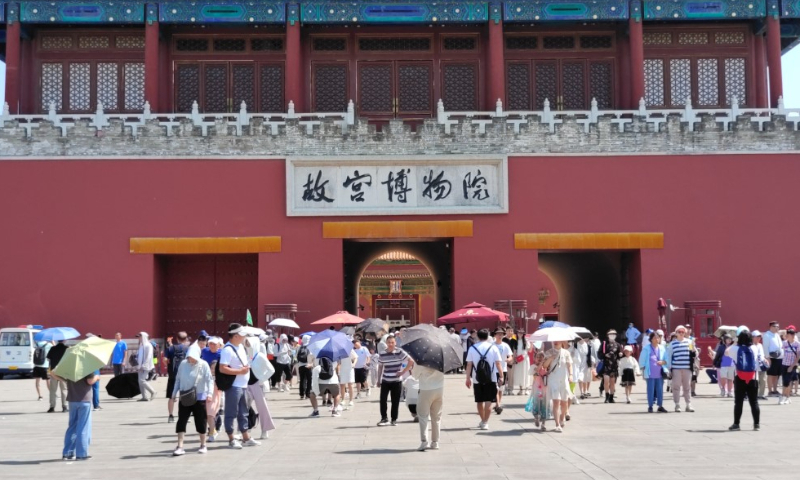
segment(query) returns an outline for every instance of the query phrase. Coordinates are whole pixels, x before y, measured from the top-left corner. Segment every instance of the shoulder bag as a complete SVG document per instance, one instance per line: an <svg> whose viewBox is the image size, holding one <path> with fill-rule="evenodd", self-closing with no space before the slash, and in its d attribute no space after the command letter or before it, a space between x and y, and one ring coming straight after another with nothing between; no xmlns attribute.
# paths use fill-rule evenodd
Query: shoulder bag
<svg viewBox="0 0 800 480"><path fill-rule="evenodd" d="M197 385L199 382L201 374L200 370L203 368L198 367L198 374L194 384L191 389L185 390L181 390L179 393L179 400L181 405L185 407L189 407L194 405L197 401Z"/></svg>

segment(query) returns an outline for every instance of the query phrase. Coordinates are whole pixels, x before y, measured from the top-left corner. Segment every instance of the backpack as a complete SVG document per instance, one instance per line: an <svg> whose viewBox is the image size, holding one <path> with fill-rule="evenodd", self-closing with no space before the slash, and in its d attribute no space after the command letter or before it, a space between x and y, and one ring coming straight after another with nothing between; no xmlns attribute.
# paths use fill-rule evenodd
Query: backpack
<svg viewBox="0 0 800 480"><path fill-rule="evenodd" d="M319 362L321 370L318 377L322 380L328 380L332 378L333 374L333 364L332 360L326 357L319 358Z"/></svg>
<svg viewBox="0 0 800 480"><path fill-rule="evenodd" d="M33 361L34 365L39 366L43 365L46 361L45 354L45 350L43 346L37 346L34 353L33 357Z"/></svg>
<svg viewBox="0 0 800 480"><path fill-rule="evenodd" d="M177 373L178 368L181 362L185 359L186 355L188 349L183 345L174 345L173 348L173 357L171 361L170 366L173 372ZM155 348L154 351L155 354Z"/></svg>
<svg viewBox="0 0 800 480"><path fill-rule="evenodd" d="M492 347L490 346L482 356L476 345L472 345L480 357L476 366L475 373L477 383L483 385L494 383L494 379L492 373L492 365L485 359Z"/></svg>
<svg viewBox="0 0 800 480"><path fill-rule="evenodd" d="M220 391L227 391L232 387L234 382L236 378L236 375L227 374L220 371L220 363L218 360L215 367L215 383L217 387ZM231 344L226 344L224 348L232 348L242 364L244 363L239 356L238 351Z"/></svg>
<svg viewBox="0 0 800 480"><path fill-rule="evenodd" d="M739 347L737 352L736 365L736 370L739 372L755 372L756 368L755 359L751 349L748 347Z"/></svg>
<svg viewBox="0 0 800 480"><path fill-rule="evenodd" d="M308 348L305 346L301 346L297 353L297 361L301 363L307 363L308 359Z"/></svg>

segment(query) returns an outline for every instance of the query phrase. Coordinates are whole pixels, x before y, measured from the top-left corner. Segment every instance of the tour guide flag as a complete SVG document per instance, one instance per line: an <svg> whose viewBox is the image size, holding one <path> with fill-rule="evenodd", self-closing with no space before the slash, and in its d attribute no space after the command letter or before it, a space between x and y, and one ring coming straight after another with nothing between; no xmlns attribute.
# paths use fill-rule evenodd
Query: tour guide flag
<svg viewBox="0 0 800 480"><path fill-rule="evenodd" d="M252 316L248 308L247 310L246 319L247 325L252 326L253 326L253 321Z"/></svg>

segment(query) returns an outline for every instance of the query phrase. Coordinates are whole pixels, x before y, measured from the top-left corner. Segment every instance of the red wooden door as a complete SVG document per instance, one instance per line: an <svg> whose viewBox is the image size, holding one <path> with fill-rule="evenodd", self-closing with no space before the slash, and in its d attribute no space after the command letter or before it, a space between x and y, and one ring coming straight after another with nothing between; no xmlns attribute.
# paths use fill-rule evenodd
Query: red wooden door
<svg viewBox="0 0 800 480"><path fill-rule="evenodd" d="M254 318L254 325L258 310L258 256L250 254L232 254L230 255L217 255L215 265L215 325L214 330L220 335L226 333L229 323L236 322L246 326L246 313L249 309Z"/></svg>
<svg viewBox="0 0 800 480"><path fill-rule="evenodd" d="M359 61L358 66L358 108L359 114L378 120L396 118L414 118L431 117L433 113L433 64L429 61Z"/></svg>

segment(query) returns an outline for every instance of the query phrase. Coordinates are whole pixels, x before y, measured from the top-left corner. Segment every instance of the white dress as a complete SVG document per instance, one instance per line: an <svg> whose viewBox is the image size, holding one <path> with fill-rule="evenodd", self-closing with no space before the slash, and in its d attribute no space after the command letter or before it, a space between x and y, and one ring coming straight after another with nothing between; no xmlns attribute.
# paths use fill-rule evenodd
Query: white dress
<svg viewBox="0 0 800 480"><path fill-rule="evenodd" d="M554 400L569 401L572 395L569 384L569 375L572 362L571 356L568 350L564 349L559 349L556 357L548 368L553 370L548 375L547 380L548 398Z"/></svg>
<svg viewBox="0 0 800 480"><path fill-rule="evenodd" d="M587 361L589 354L589 346L586 342L579 343L573 355L574 375L576 382L592 382L592 368L588 366ZM597 364L593 360L593 365Z"/></svg>
<svg viewBox="0 0 800 480"><path fill-rule="evenodd" d="M355 361L357 361L358 357L355 351L351 351L349 359L342 359L340 363L341 364L339 376L340 378L340 384L344 385L348 384L355 383L355 372L353 366Z"/></svg>
<svg viewBox="0 0 800 480"><path fill-rule="evenodd" d="M530 383L531 379L530 374L530 361L527 350L523 347L523 343L522 339L518 339L517 351L514 352L515 362L518 356L523 356L522 362L515 363L513 370L513 387L520 389L526 389L530 388ZM528 344L528 349L530 349L532 345Z"/></svg>

